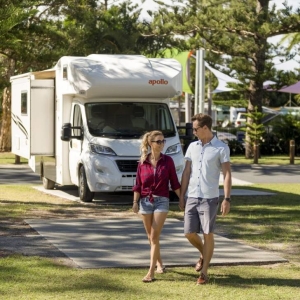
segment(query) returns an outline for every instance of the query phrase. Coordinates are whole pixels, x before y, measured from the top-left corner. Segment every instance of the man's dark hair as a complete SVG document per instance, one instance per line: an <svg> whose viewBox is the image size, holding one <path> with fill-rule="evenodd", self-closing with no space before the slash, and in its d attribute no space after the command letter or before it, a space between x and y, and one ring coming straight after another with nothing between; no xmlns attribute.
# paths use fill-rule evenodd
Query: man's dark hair
<svg viewBox="0 0 300 300"><path fill-rule="evenodd" d="M200 127L204 127L206 125L210 131L212 128L212 118L208 115L200 113L195 115L194 115L191 120L194 121L198 121L198 126Z"/></svg>

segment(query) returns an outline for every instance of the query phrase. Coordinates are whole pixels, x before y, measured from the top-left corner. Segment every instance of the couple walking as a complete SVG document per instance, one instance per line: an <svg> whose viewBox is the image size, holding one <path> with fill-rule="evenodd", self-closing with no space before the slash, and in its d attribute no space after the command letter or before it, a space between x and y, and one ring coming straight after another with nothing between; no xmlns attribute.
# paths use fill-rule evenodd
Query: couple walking
<svg viewBox="0 0 300 300"><path fill-rule="evenodd" d="M231 176L229 147L212 134L212 120L210 116L203 114L198 114L192 117L193 127L193 133L199 139L190 144L185 155L186 164L182 176L181 185L178 180L173 160L170 156L165 155L161 152L166 141L161 131L153 131L146 133L143 137L141 145L141 156L137 171L136 183L133 189L134 193L133 202L133 211L141 214L150 245L150 268L142 282L152 282L156 273L164 273L165 271L160 252L160 234L169 210L169 185L179 198L179 208L184 211L184 233L189 242L198 250L200 256L195 266L195 271L201 272L196 284L204 284L208 282L208 269L214 250L214 231L219 202L219 178L221 169L224 177L224 199L221 203L221 210L222 216L228 215L230 208ZM203 232L203 239L197 234Z"/></svg>

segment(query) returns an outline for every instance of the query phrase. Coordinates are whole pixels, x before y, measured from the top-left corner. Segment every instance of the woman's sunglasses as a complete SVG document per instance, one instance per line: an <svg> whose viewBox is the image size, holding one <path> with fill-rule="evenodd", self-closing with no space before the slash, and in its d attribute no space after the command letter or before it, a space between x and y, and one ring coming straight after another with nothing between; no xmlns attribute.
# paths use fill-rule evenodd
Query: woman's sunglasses
<svg viewBox="0 0 300 300"><path fill-rule="evenodd" d="M166 143L166 141L164 138L163 140L151 141L152 142L157 143L159 145Z"/></svg>

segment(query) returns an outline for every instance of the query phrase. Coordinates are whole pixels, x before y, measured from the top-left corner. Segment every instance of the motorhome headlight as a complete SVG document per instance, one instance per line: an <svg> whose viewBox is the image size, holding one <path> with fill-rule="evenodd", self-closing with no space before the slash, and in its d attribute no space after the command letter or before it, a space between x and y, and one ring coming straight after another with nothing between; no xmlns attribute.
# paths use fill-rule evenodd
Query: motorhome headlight
<svg viewBox="0 0 300 300"><path fill-rule="evenodd" d="M93 144L91 143L89 144L90 150L91 152L99 154L109 155L113 155L115 156L116 154L111 148L97 144Z"/></svg>
<svg viewBox="0 0 300 300"><path fill-rule="evenodd" d="M182 151L181 146L182 145L178 143L178 144L173 145L168 147L165 153L167 155L173 155L178 153Z"/></svg>

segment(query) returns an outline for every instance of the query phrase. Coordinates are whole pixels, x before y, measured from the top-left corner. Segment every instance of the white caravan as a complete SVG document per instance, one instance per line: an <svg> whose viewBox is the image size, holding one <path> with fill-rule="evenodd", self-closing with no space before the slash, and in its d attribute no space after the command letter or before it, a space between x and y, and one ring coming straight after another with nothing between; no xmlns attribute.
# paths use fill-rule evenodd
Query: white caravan
<svg viewBox="0 0 300 300"><path fill-rule="evenodd" d="M182 86L181 64L173 59L148 58L138 55L103 55L93 54L86 57L62 57L53 69L28 73L11 77L12 97L12 153L28 159L30 167L41 176L45 189L53 189L55 185L78 185L80 200L87 202L92 201L95 192L108 192L131 191L134 184L140 151L141 136L148 130L161 130L167 140L163 152L173 158L179 179L184 167L184 159L179 136L168 105L170 98L181 94Z"/></svg>

